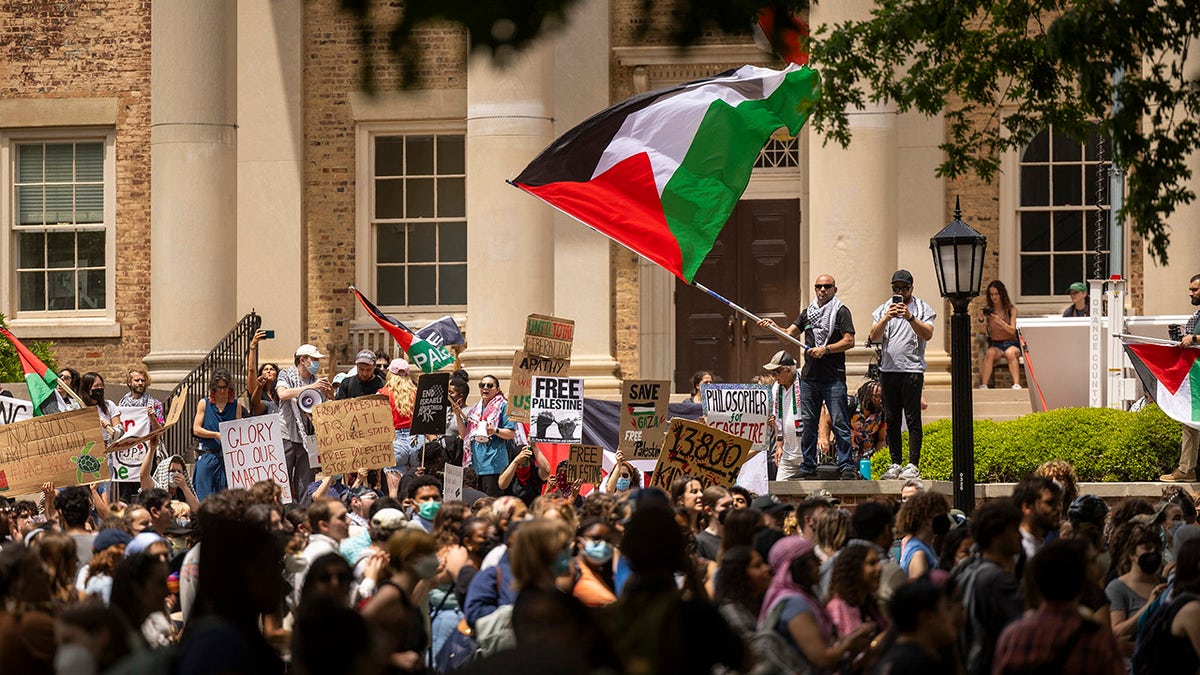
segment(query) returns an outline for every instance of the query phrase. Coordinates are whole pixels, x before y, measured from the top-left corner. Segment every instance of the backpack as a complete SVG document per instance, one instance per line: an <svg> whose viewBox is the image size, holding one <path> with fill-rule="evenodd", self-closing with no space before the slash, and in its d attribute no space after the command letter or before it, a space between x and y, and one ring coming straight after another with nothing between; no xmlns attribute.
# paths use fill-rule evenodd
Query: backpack
<svg viewBox="0 0 1200 675"><path fill-rule="evenodd" d="M764 620L760 622L757 629L748 641L748 646L753 658L753 664L748 675L778 675L783 674L810 675L814 672L810 663L799 653L798 649L787 641L776 628L781 617L784 603L778 600L770 609Z"/></svg>
<svg viewBox="0 0 1200 675"><path fill-rule="evenodd" d="M1171 667L1179 665L1171 662L1174 652L1170 647L1172 639L1171 626L1177 613L1189 602L1200 599L1195 593L1181 593L1168 604L1159 608L1151 614L1139 631L1132 657L1130 671L1135 675L1146 673L1156 674L1169 672Z"/></svg>
<svg viewBox="0 0 1200 675"><path fill-rule="evenodd" d="M477 645L476 658L485 657L515 647L516 640L512 622L513 605L509 604L500 606L493 612L477 620L475 624L475 641ZM502 587L502 568L498 564L496 568L496 583L497 597L499 598Z"/></svg>

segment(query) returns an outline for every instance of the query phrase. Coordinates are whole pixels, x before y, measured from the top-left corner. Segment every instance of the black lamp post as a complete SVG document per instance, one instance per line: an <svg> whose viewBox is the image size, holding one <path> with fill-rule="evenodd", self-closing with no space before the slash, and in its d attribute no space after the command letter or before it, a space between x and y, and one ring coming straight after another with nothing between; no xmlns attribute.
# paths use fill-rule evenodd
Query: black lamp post
<svg viewBox="0 0 1200 675"><path fill-rule="evenodd" d="M952 304L954 311L951 320L952 431L953 459L954 507L970 515L974 505L974 469L973 420L969 304L972 299L979 295L986 244L986 237L962 221L958 197L953 220L929 240L940 292Z"/></svg>

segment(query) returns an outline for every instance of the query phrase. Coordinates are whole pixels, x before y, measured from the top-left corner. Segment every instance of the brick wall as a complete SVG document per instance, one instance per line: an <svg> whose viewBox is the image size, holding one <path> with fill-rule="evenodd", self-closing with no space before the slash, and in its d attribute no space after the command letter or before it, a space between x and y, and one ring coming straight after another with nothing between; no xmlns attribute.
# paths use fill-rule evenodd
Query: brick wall
<svg viewBox="0 0 1200 675"><path fill-rule="evenodd" d="M108 339L69 339L56 341L55 356L60 365L70 365L81 372L96 370L119 382L125 367L138 361L150 351L149 311L150 241L150 0L102 0L75 2L55 2L44 0L13 0L0 2L0 24L6 38L0 42L0 100L94 97L115 98L119 100L115 138L116 167L115 298L116 318L121 326L121 337ZM13 262L4 260L5 269Z"/></svg>

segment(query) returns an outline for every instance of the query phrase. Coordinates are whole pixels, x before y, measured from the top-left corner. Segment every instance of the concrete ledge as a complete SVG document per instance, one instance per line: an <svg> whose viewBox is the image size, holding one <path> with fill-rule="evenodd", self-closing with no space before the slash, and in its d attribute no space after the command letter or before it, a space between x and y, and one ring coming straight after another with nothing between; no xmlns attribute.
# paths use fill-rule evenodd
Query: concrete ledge
<svg viewBox="0 0 1200 675"><path fill-rule="evenodd" d="M849 506L878 496L898 497L904 482L899 480L875 481L806 480L802 481L773 481L768 483L768 492L786 502L797 503L817 491L826 490ZM1109 502L1114 502L1130 497L1139 497L1153 501L1161 498L1168 489L1177 485L1191 491L1200 490L1200 483L1132 482L1120 482L1102 483L1079 483L1078 494L1093 494ZM994 484L976 484L975 489L975 500L979 503L989 500L1011 496L1015 483L998 483ZM950 497L953 493L953 484L949 481L923 480L926 488Z"/></svg>

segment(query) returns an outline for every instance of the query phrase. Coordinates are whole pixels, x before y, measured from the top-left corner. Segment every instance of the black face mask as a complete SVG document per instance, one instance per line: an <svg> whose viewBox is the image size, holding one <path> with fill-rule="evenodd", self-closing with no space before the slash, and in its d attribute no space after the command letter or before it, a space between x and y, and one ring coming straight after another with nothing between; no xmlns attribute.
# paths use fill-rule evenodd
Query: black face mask
<svg viewBox="0 0 1200 675"><path fill-rule="evenodd" d="M90 390L90 394L93 400L98 403L104 400L104 395L105 391L102 387L100 388L94 388Z"/></svg>
<svg viewBox="0 0 1200 675"><path fill-rule="evenodd" d="M728 508L717 514L717 519L719 523L723 526L725 524L728 514L734 509Z"/></svg>
<svg viewBox="0 0 1200 675"><path fill-rule="evenodd" d="M931 524L934 534L938 536L944 536L951 528L951 521L948 515L944 514L941 514L934 517Z"/></svg>
<svg viewBox="0 0 1200 675"><path fill-rule="evenodd" d="M1138 557L1137 562L1138 567L1146 574L1156 574L1161 564L1162 558L1161 553L1155 552L1150 552L1142 554Z"/></svg>
<svg viewBox="0 0 1200 675"><path fill-rule="evenodd" d="M499 538L490 537L481 542L475 551L478 556L482 558L486 556L501 543Z"/></svg>

